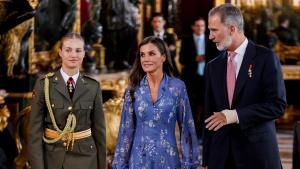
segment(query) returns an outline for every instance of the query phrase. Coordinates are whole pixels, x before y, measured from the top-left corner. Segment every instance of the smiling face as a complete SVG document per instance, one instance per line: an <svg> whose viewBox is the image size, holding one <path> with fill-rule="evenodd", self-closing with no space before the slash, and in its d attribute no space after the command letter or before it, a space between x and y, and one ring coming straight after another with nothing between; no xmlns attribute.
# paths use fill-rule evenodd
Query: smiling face
<svg viewBox="0 0 300 169"><path fill-rule="evenodd" d="M211 39L216 45L217 49L221 51L224 50L228 49L232 44L232 40L233 41L231 36L229 27L228 27L221 22L221 19L219 15L218 14L214 14L216 15L209 16L208 23L208 29L210 30L209 39Z"/></svg>
<svg viewBox="0 0 300 169"><path fill-rule="evenodd" d="M163 72L163 63L165 62L166 58L164 55L162 55L158 48L154 44L150 43L148 43L140 47L140 60L143 71L147 73Z"/></svg>
<svg viewBox="0 0 300 169"><path fill-rule="evenodd" d="M62 59L62 68L69 69L73 69L71 70L77 69L79 70L81 66L85 54L84 47L84 43L81 39L73 38L68 38L64 40L63 39L61 49L59 50L59 54Z"/></svg>

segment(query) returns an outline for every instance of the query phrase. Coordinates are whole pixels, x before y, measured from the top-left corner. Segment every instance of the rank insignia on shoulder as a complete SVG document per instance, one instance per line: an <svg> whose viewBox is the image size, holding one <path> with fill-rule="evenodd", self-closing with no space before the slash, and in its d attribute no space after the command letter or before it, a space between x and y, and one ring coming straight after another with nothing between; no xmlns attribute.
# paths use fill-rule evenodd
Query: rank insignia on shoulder
<svg viewBox="0 0 300 169"><path fill-rule="evenodd" d="M84 74L82 76L87 78L94 79L88 75Z"/></svg>
<svg viewBox="0 0 300 169"><path fill-rule="evenodd" d="M84 74L83 75L84 78L82 78L83 81L85 77L86 78L90 79L94 81L98 82L96 79L88 75Z"/></svg>
<svg viewBox="0 0 300 169"><path fill-rule="evenodd" d="M52 72L48 72L50 73L46 74L47 77L51 77L55 74Z"/></svg>

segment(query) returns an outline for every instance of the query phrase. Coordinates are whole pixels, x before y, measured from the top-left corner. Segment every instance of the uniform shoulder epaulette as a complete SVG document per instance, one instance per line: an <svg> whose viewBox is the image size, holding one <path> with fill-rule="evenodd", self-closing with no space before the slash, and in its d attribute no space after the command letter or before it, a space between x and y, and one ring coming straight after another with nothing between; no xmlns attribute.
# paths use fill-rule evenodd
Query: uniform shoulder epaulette
<svg viewBox="0 0 300 169"><path fill-rule="evenodd" d="M87 78L96 82L99 82L97 80L88 75L84 74L83 73L83 77Z"/></svg>
<svg viewBox="0 0 300 169"><path fill-rule="evenodd" d="M54 76L54 73L52 72L50 72L46 74L45 77L50 77Z"/></svg>
<svg viewBox="0 0 300 169"><path fill-rule="evenodd" d="M53 72L48 72L50 73L46 74L47 77L51 77L55 75L54 74Z"/></svg>
<svg viewBox="0 0 300 169"><path fill-rule="evenodd" d="M45 75L41 76L40 80L41 79L45 79L47 76L48 78L54 76L54 73L52 72L50 72Z"/></svg>

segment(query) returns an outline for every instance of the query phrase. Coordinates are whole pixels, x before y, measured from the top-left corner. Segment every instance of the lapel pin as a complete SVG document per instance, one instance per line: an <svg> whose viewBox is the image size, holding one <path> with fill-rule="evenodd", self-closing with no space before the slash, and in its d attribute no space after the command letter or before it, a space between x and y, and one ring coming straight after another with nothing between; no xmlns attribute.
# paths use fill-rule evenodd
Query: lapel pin
<svg viewBox="0 0 300 169"><path fill-rule="evenodd" d="M252 78L252 71L253 65L251 63L248 68L248 74L249 78Z"/></svg>

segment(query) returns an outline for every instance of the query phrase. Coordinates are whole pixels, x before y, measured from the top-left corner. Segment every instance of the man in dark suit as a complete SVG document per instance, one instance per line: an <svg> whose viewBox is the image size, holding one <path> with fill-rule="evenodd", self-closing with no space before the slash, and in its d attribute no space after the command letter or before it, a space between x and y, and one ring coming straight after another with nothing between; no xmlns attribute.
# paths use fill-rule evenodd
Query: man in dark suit
<svg viewBox="0 0 300 169"><path fill-rule="evenodd" d="M286 45L294 46L298 45L297 38L295 37L297 37L289 27L290 21L288 16L284 14L278 17L278 27L276 27L273 31L276 35L279 41L280 41Z"/></svg>
<svg viewBox="0 0 300 169"><path fill-rule="evenodd" d="M152 16L151 21L151 25L153 30L147 35L150 36L156 36L162 39L167 45L169 49L171 55L172 65L173 63L174 72L173 70L174 75L178 76L179 74L178 69L177 69L175 60L176 54L176 39L174 34L169 33L165 31L165 26L166 22L163 16L163 14L159 13L154 13Z"/></svg>
<svg viewBox="0 0 300 169"><path fill-rule="evenodd" d="M62 59L62 66L60 70L55 73L50 73L43 77L37 80L33 93L32 106L32 110L30 115L29 128L29 142L28 147L30 164L32 169L106 169L106 139L104 114L102 108L102 99L101 90L98 82L90 78L79 73L84 55L84 41L79 34L71 33L64 36L61 41L61 47L58 53Z"/></svg>
<svg viewBox="0 0 300 169"><path fill-rule="evenodd" d="M192 35L182 39L179 60L183 67L182 70L182 78L186 85L192 110L197 133L199 140L202 134L201 123L200 124L203 109L204 99L204 79L205 69L206 63L217 55L217 50L215 46L208 38L205 34L206 26L204 18L198 16L194 21L191 27L193 33Z"/></svg>
<svg viewBox="0 0 300 169"><path fill-rule="evenodd" d="M236 7L230 4L224 4L214 8L209 12L208 27L210 31L210 39L214 41L218 50L223 51L217 58L208 63L206 71L205 116L206 129L204 131L203 156L203 166L209 169L281 169L278 146L276 139L275 119L283 115L286 104L286 99L285 88L280 63L274 52L266 48L256 45L244 36L243 25L243 17L240 10Z"/></svg>

